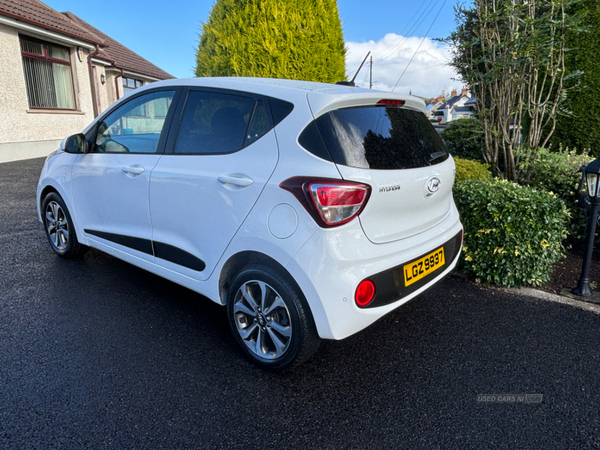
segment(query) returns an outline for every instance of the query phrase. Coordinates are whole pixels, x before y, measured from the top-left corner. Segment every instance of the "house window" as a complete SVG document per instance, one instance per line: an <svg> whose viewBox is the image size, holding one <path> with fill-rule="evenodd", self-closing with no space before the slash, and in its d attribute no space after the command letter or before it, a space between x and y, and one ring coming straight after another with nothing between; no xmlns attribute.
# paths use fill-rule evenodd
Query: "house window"
<svg viewBox="0 0 600 450"><path fill-rule="evenodd" d="M124 95L127 95L136 89L143 85L143 81L136 79L123 77L123 91ZM137 116L142 117L146 116L145 105L141 105L130 113L133 116Z"/></svg>
<svg viewBox="0 0 600 450"><path fill-rule="evenodd" d="M26 37L20 36L20 41L25 79L29 105L33 109L61 109L72 110L76 108L70 57L70 52L68 48Z"/></svg>
<svg viewBox="0 0 600 450"><path fill-rule="evenodd" d="M139 87L143 86L143 81L137 79L122 77L123 83L123 89L124 95L126 95L135 89Z"/></svg>

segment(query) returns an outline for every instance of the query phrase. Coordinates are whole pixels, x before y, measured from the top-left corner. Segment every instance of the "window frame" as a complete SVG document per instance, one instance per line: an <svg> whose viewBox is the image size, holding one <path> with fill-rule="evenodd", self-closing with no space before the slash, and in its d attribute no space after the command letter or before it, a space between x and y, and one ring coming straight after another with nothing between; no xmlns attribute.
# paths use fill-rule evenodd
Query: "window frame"
<svg viewBox="0 0 600 450"><path fill-rule="evenodd" d="M140 79L129 77L124 77L123 75L122 80L123 94L126 95L130 94L134 91L144 86L144 81ZM132 87L131 87L128 82L126 85L126 81L133 81L134 86ZM125 91L125 89L129 89L129 91Z"/></svg>
<svg viewBox="0 0 600 450"><path fill-rule="evenodd" d="M268 120L269 120L269 130L265 135L272 131L276 125L272 115L272 110L270 101L270 97L250 92L219 88L205 87L197 87L185 87L181 95L181 100L177 106L173 120L170 129L164 153L169 155L182 156L214 156L234 154L247 148L246 139L241 147L235 151L214 153L174 153L175 146L187 101L191 92L206 92L227 95L250 98L255 101L251 116L247 125L246 134L252 123L258 102L262 101L265 106ZM263 137L260 138L248 145L252 145Z"/></svg>
<svg viewBox="0 0 600 450"><path fill-rule="evenodd" d="M18 34L20 47L21 47L21 39L22 39L41 44L42 46L43 55L38 54L25 51L21 48L21 55L23 57L44 61L69 66L71 78L71 86L74 102L74 108L45 107L33 106L30 103L29 95L27 94L29 109L34 110L69 111L78 111L78 103L75 89L73 71L71 48L58 44L25 35ZM61 49L66 50L69 56L67 61L49 56L48 46L52 46ZM23 74L26 86L26 94L27 92L27 77L25 73L25 67L23 64Z"/></svg>
<svg viewBox="0 0 600 450"><path fill-rule="evenodd" d="M96 155L152 155L165 154L165 145L170 132L175 112L178 111L180 99L182 98L182 87L178 86L167 86L158 88L145 90L122 98L126 100L117 102L96 118L93 127L85 134L86 138L88 153L92 153ZM98 152L96 142L99 124L103 123L106 118L128 103L144 95L149 95L163 91L174 91L170 109L167 113L158 142L156 152L147 153L135 152L130 153L108 152Z"/></svg>
<svg viewBox="0 0 600 450"><path fill-rule="evenodd" d="M144 86L144 81L140 79L129 77L124 77L123 75L122 80L123 96L131 95L136 90ZM135 117L143 117L147 114L144 107L143 114L135 115ZM129 86L128 83L126 86L126 81L133 81L134 87ZM128 88L128 91L124 90ZM136 84L140 83L139 86Z"/></svg>

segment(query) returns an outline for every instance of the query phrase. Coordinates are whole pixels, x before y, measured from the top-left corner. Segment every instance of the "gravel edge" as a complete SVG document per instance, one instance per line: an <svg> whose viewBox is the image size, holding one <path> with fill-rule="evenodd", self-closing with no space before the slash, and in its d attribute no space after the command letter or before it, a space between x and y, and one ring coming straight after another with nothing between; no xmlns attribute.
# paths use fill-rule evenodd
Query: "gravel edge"
<svg viewBox="0 0 600 450"><path fill-rule="evenodd" d="M523 287L524 288L502 288L500 289L510 293L532 297L540 299L568 305L599 314L600 314L600 305L598 305L564 296L550 293L536 289Z"/></svg>

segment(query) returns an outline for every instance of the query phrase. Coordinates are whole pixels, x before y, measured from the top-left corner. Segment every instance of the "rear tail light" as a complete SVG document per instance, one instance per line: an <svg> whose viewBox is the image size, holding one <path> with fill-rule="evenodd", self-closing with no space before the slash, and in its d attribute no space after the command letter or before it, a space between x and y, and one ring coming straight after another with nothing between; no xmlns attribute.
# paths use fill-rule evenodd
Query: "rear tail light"
<svg viewBox="0 0 600 450"><path fill-rule="evenodd" d="M312 198L323 220L329 225L340 225L352 220L363 207L368 191L367 187L363 185L337 184L325 184L311 183L309 187Z"/></svg>
<svg viewBox="0 0 600 450"><path fill-rule="evenodd" d="M364 209L370 194L371 187L365 184L328 179L304 177L293 177L281 183L280 187L289 191L299 200L319 225L323 227L335 227L346 223L352 220Z"/></svg>

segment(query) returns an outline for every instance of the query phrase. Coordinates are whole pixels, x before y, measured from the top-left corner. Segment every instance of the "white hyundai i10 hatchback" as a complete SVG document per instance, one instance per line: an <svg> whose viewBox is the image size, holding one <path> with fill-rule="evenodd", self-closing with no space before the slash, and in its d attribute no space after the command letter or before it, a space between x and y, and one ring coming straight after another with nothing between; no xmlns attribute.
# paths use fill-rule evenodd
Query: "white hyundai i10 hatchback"
<svg viewBox="0 0 600 450"><path fill-rule="evenodd" d="M122 98L92 122L81 134L69 136L44 164L37 191L39 215L52 248L60 257L73 258L93 247L198 292L226 307L232 332L247 356L263 367L279 369L303 362L316 350L321 339L342 339L358 332L438 282L455 267L462 244L462 228L452 195L455 167L438 134L426 118L423 101L415 97L337 85L285 80L241 78L201 78L155 82Z"/></svg>

